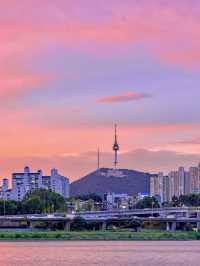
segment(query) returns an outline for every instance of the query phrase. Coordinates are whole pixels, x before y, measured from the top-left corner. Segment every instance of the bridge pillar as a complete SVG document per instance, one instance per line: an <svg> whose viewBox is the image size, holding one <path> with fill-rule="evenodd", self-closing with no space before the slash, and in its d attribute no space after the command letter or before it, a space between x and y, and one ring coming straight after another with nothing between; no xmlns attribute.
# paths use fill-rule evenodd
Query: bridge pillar
<svg viewBox="0 0 200 266"><path fill-rule="evenodd" d="M107 228L107 224L105 220L102 224L102 230L106 230Z"/></svg>
<svg viewBox="0 0 200 266"><path fill-rule="evenodd" d="M29 228L32 230L34 227L33 222L31 220L29 223Z"/></svg>
<svg viewBox="0 0 200 266"><path fill-rule="evenodd" d="M169 233L170 229L170 223L168 222L166 222L166 231L168 231Z"/></svg>
<svg viewBox="0 0 200 266"><path fill-rule="evenodd" d="M189 218L190 218L190 213L191 212L187 211L183 214L184 217Z"/></svg>
<svg viewBox="0 0 200 266"><path fill-rule="evenodd" d="M70 221L68 221L64 223L64 230L66 231L70 231L70 225L71 225Z"/></svg>
<svg viewBox="0 0 200 266"><path fill-rule="evenodd" d="M172 222L171 230L172 232L176 232L176 222Z"/></svg>
<svg viewBox="0 0 200 266"><path fill-rule="evenodd" d="M200 221L198 222L197 223L197 231L200 232ZM200 212L198 210L197 213L197 218L200 219Z"/></svg>
<svg viewBox="0 0 200 266"><path fill-rule="evenodd" d="M197 231L200 232L200 222L197 222Z"/></svg>

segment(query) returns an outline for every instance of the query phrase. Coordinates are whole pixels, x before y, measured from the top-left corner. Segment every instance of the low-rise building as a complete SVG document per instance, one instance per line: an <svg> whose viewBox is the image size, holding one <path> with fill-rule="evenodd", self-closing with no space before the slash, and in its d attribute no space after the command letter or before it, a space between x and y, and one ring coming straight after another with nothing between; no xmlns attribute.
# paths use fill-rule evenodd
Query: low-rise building
<svg viewBox="0 0 200 266"><path fill-rule="evenodd" d="M106 209L113 209L117 208L118 209L128 209L130 206L134 198L125 193L108 193L104 195L104 200L106 203Z"/></svg>

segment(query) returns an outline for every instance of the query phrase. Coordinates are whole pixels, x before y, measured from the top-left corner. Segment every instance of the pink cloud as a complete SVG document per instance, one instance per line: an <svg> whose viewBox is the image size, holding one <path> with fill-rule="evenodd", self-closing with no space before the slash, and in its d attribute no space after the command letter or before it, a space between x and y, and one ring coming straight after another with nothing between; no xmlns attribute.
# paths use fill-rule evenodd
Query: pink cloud
<svg viewBox="0 0 200 266"><path fill-rule="evenodd" d="M79 50L106 56L116 54L120 48L124 53L134 48L135 44L144 48L150 55L158 58L164 62L169 64L182 66L191 68L199 66L200 51L199 49L200 43L199 39L200 31L199 25L200 20L193 6L184 1L181 5L177 7L176 3L164 4L160 0L154 4L141 1L139 4L134 1L116 2L111 1L105 8L99 1L96 6L89 1L80 2L73 4L66 1L59 0L55 3L34 1L24 2L23 7L23 11L24 17L20 15L22 10L16 1L9 1L5 4L0 4L1 9L3 13L0 20L1 24L0 32L1 40L0 57L11 57L12 59L19 58L19 54L23 54L23 57L30 58L35 52L44 51L46 47L50 47L56 43L62 44L67 48ZM87 17L91 10L94 14L93 21ZM99 12L102 16L98 16Z"/></svg>
<svg viewBox="0 0 200 266"><path fill-rule="evenodd" d="M10 73L8 74L0 75L0 91L4 91L6 92L7 90L12 92L13 91L19 92L19 91L23 90L28 87L31 87L39 85L50 79L46 76L43 76L39 74L38 75L30 74L14 74Z"/></svg>
<svg viewBox="0 0 200 266"><path fill-rule="evenodd" d="M192 139L184 140L177 143L180 144L185 144L188 145L186 144L191 145L200 145L200 138L194 138L196 139Z"/></svg>
<svg viewBox="0 0 200 266"><path fill-rule="evenodd" d="M100 103L107 103L105 104L114 103L124 102L140 100L142 99L151 97L150 95L142 93L133 92L129 92L121 95L111 96L104 97L98 100L97 102Z"/></svg>
<svg viewBox="0 0 200 266"><path fill-rule="evenodd" d="M7 100L14 99L24 93L26 93L34 88L34 89L38 89L42 87L40 86L48 82L53 79L53 77L49 75L41 74L23 73L15 71L14 72L10 71L2 70L0 72L0 95L1 99Z"/></svg>

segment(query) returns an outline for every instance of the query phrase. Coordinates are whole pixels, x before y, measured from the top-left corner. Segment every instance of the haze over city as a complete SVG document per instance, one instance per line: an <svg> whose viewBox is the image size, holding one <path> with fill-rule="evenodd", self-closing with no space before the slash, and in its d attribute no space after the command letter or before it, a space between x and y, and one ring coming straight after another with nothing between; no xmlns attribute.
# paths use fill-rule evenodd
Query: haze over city
<svg viewBox="0 0 200 266"><path fill-rule="evenodd" d="M167 172L182 165L186 167L198 164L200 156L199 90L200 82L199 72L200 18L199 13L200 3L194 0L172 1L131 1L127 0L93 1L88 0L66 1L62 0L52 1L27 1L7 0L0 4L0 34L1 38L0 55L0 95L1 99L0 112L1 129L0 136L0 177L9 177L13 171L17 171L28 165L36 169L41 168L47 172L53 167L59 168L60 172L68 176L73 180L78 178L97 167L97 148L100 147L101 155L100 166L113 167L113 125L117 122L120 147L120 160L119 167L134 169L156 173L160 171Z"/></svg>

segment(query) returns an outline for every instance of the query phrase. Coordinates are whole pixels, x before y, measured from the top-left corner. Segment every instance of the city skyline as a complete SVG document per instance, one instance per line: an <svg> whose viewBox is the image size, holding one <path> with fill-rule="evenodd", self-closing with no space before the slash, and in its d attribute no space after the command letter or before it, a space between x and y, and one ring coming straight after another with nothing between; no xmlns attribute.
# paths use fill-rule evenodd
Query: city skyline
<svg viewBox="0 0 200 266"><path fill-rule="evenodd" d="M103 1L79 0L75 2L59 0L55 2L47 1L21 1L20 6L17 0L1 2L0 21L1 25L0 72L1 122L0 143L1 150L0 161L0 177L10 177L13 170L18 171L28 164L34 169L41 167L45 172L54 167L59 169L61 173L74 180L95 169L97 165L97 146L101 152L101 166L113 167L113 124L117 123L119 127L120 159L119 168L126 168L155 173L162 171L166 173L181 166L187 167L198 164L200 156L199 89L200 82L199 73L199 40L200 4L195 1L171 1L124 1L112 0L108 3Z"/></svg>
<svg viewBox="0 0 200 266"><path fill-rule="evenodd" d="M163 175L165 174L161 172L154 176L152 175L150 179L150 195L153 196L158 196L161 203L165 202L169 202L172 201L173 197L180 197L184 195L195 194L199 194L200 192L200 164L199 162L198 166L192 166L188 169L186 169L182 166L175 170L170 171L167 175Z"/></svg>

